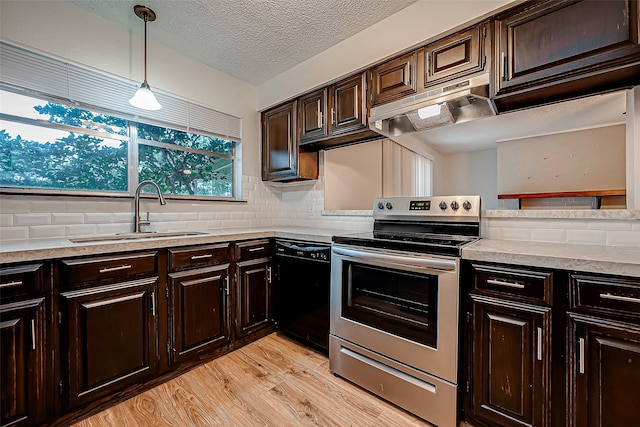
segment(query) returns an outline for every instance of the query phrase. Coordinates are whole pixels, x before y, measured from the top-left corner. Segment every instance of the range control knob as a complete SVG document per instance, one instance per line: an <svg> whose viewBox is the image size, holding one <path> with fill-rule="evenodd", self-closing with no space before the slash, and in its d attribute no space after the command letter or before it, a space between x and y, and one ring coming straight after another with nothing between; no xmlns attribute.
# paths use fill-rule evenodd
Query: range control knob
<svg viewBox="0 0 640 427"><path fill-rule="evenodd" d="M451 209L455 211L459 209L459 205L458 202L454 201L450 204Z"/></svg>
<svg viewBox="0 0 640 427"><path fill-rule="evenodd" d="M377 207L378 209L382 210L384 209L384 205L383 202L378 202Z"/></svg>
<svg viewBox="0 0 640 427"><path fill-rule="evenodd" d="M439 205L440 209L442 210L446 210L447 208L447 203L445 201L441 201Z"/></svg>
<svg viewBox="0 0 640 427"><path fill-rule="evenodd" d="M464 201L463 204L463 208L468 211L469 210L470 210L472 206L470 202L468 201Z"/></svg>
<svg viewBox="0 0 640 427"><path fill-rule="evenodd" d="M393 206L391 202L387 202L386 204L386 208L390 210L393 209Z"/></svg>

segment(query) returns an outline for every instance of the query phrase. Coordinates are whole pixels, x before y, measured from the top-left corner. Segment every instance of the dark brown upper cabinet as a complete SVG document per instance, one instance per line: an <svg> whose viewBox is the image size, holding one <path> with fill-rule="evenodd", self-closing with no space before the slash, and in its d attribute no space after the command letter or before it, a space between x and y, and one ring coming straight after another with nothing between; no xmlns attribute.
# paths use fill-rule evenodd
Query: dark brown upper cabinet
<svg viewBox="0 0 640 427"><path fill-rule="evenodd" d="M297 101L290 101L275 108L262 113L262 180L267 181L281 181L305 179L316 179L318 175L318 166L317 153L301 153L299 149L299 143L297 129Z"/></svg>
<svg viewBox="0 0 640 427"><path fill-rule="evenodd" d="M300 144L308 143L328 136L329 132L328 124L331 119L327 117L328 105L328 89L324 88L300 97L298 101L299 109L298 116L299 120Z"/></svg>
<svg viewBox="0 0 640 427"><path fill-rule="evenodd" d="M374 67L371 71L371 86L370 84L372 106L379 105L399 99L417 92L417 85L418 51L413 51Z"/></svg>
<svg viewBox="0 0 640 427"><path fill-rule="evenodd" d="M486 61L485 50L485 42L487 33L486 26L482 24L444 38L428 45L424 49L425 70L424 77L424 87L428 88L437 84L484 70Z"/></svg>
<svg viewBox="0 0 640 427"><path fill-rule="evenodd" d="M495 103L500 111L523 108L632 86L640 83L640 50L638 31L638 1L629 0L589 1L563 0L555 1L527 2L497 17L495 21L495 80Z"/></svg>
<svg viewBox="0 0 640 427"><path fill-rule="evenodd" d="M298 121L300 140L300 145L305 148L327 148L332 146L364 140L379 138L378 134L368 129L367 124L368 114L367 103L367 73L358 73L339 82L302 96L298 100Z"/></svg>

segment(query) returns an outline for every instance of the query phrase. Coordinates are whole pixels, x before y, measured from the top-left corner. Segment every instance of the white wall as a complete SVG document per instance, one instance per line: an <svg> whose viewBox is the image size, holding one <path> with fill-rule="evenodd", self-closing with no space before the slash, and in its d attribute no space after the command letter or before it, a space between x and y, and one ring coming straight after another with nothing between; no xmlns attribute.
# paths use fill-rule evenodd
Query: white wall
<svg viewBox="0 0 640 427"><path fill-rule="evenodd" d="M512 2L512 0L420 0L397 13L277 76L259 86L257 105L259 111L286 99L291 98L312 88L321 86L342 76L349 74L413 46L416 46L433 37L479 17Z"/></svg>
<svg viewBox="0 0 640 427"><path fill-rule="evenodd" d="M438 172L436 180L434 177L434 195L453 195L468 194L472 195L480 194L482 202L482 209L497 209L497 149L442 155L437 164Z"/></svg>

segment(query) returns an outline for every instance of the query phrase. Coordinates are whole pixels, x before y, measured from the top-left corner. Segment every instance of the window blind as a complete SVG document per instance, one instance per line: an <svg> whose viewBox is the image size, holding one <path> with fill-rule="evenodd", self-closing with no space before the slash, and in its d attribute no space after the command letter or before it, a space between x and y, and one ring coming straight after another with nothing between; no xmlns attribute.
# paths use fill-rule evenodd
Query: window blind
<svg viewBox="0 0 640 427"><path fill-rule="evenodd" d="M241 119L188 101L153 88L154 93L162 106L162 110L152 111L140 110L130 105L128 101L139 87L140 82L135 82L39 53L5 42L0 42L0 81L15 88L29 90L48 96L70 101L72 104L101 109L119 116L144 123L171 127L178 130L199 133L207 133L222 138L239 142L241 138Z"/></svg>

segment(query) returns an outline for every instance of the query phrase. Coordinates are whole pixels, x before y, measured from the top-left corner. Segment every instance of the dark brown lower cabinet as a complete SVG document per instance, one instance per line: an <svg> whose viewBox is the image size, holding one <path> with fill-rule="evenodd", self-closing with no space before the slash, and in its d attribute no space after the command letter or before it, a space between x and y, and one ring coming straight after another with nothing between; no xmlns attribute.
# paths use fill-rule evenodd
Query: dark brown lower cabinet
<svg viewBox="0 0 640 427"><path fill-rule="evenodd" d="M271 259L267 258L260 258L253 260L244 261L236 263L236 273L237 277L236 290L236 312L235 316L236 326L236 338L246 336L254 332L270 325L271 311L271 292L270 288L271 280Z"/></svg>
<svg viewBox="0 0 640 427"><path fill-rule="evenodd" d="M640 422L640 325L613 321L607 319L578 314L569 313L569 387L568 412L570 421L569 425L575 427L605 426L610 427L624 427L636 425Z"/></svg>
<svg viewBox="0 0 640 427"><path fill-rule="evenodd" d="M156 301L157 277L73 290L60 294L60 314L63 369L64 410L74 408L100 397L120 390L127 386L153 377L157 372L157 324Z"/></svg>
<svg viewBox="0 0 640 427"><path fill-rule="evenodd" d="M471 407L467 418L472 423L491 426L550 426L550 415L551 313L551 308L518 303L472 294L473 320L473 342L471 352L471 371L468 379L471 396L470 401Z"/></svg>
<svg viewBox="0 0 640 427"><path fill-rule="evenodd" d="M178 363L191 358L199 354L205 353L230 342L229 308L228 304L230 291L229 264L224 264L218 266L169 274L170 299L172 326L172 363Z"/></svg>
<svg viewBox="0 0 640 427"><path fill-rule="evenodd" d="M0 426L29 426L42 423L46 419L45 406L46 401L45 390L45 367L44 312L45 299L41 297L33 299L0 305L0 323L1 375L0 379L1 395L1 411Z"/></svg>

